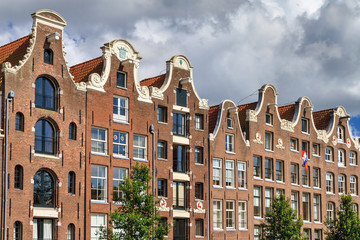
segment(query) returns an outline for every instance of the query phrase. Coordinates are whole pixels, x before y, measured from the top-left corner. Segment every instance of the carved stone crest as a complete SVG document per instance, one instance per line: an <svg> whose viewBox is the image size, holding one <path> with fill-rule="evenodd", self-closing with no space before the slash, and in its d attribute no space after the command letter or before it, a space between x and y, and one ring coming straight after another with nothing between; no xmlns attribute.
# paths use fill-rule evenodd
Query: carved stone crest
<svg viewBox="0 0 360 240"><path fill-rule="evenodd" d="M346 143L346 145L349 149L351 146L351 142L350 138L347 138Z"/></svg>
<svg viewBox="0 0 360 240"><path fill-rule="evenodd" d="M255 111L253 110L248 109L246 112L246 121L257 122L257 116Z"/></svg>
<svg viewBox="0 0 360 240"><path fill-rule="evenodd" d="M163 197L160 201L158 209L160 211L169 211L170 209L171 208L167 207L167 203L165 199Z"/></svg>
<svg viewBox="0 0 360 240"><path fill-rule="evenodd" d="M336 136L333 136L332 141L333 145L335 146L337 144L337 140Z"/></svg>
<svg viewBox="0 0 360 240"><path fill-rule="evenodd" d="M253 142L259 144L263 144L263 141L261 141L261 136L259 132L257 132L255 136L255 139L253 139Z"/></svg>
<svg viewBox="0 0 360 240"><path fill-rule="evenodd" d="M287 119L282 119L281 122L281 129L291 132L294 132L294 128L291 121L285 120Z"/></svg>
<svg viewBox="0 0 360 240"><path fill-rule="evenodd" d="M325 143L328 143L329 140L327 136L326 130L318 130L317 139L321 140Z"/></svg>
<svg viewBox="0 0 360 240"><path fill-rule="evenodd" d="M150 87L151 97L157 98L158 99L163 100L164 97L163 94L159 89L159 88L151 86Z"/></svg>
<svg viewBox="0 0 360 240"><path fill-rule="evenodd" d="M200 99L199 102L199 108L202 109L208 110L209 108L208 103L208 99Z"/></svg>
<svg viewBox="0 0 360 240"><path fill-rule="evenodd" d="M200 201L199 200L196 204L196 209L194 209L194 213L205 213L205 211L203 207L203 203Z"/></svg>
<svg viewBox="0 0 360 240"><path fill-rule="evenodd" d="M276 146L276 148L284 150L285 148L283 145L283 140L280 138L279 138L277 143L278 143Z"/></svg>

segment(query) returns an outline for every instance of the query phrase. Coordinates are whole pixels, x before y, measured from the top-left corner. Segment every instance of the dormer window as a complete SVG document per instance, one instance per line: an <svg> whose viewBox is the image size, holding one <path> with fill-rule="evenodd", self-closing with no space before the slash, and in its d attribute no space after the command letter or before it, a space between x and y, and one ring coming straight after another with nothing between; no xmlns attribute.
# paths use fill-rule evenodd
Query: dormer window
<svg viewBox="0 0 360 240"><path fill-rule="evenodd" d="M337 126L337 141L343 143L344 141L344 134L345 130L344 132L344 127L342 126Z"/></svg>
<svg viewBox="0 0 360 240"><path fill-rule="evenodd" d="M272 127L273 123L273 115L269 113L267 113L266 116L266 123L267 125L271 125Z"/></svg>
<svg viewBox="0 0 360 240"><path fill-rule="evenodd" d="M309 133L309 120L304 118L302 118L301 121L302 125L301 123L301 131L304 133Z"/></svg>
<svg viewBox="0 0 360 240"><path fill-rule="evenodd" d="M118 71L117 74L117 83L116 81L117 87L122 88L126 88L126 73Z"/></svg>
<svg viewBox="0 0 360 240"><path fill-rule="evenodd" d="M176 91L176 105L180 106L187 107L187 90L179 88L177 88Z"/></svg>
<svg viewBox="0 0 360 240"><path fill-rule="evenodd" d="M44 63L51 64L52 66L53 62L53 51L50 49L45 49L44 52Z"/></svg>

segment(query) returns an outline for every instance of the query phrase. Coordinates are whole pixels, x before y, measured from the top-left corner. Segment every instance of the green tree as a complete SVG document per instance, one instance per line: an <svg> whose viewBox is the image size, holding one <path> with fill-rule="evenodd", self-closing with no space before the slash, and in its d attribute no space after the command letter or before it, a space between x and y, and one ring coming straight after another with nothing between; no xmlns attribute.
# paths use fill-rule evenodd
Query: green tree
<svg viewBox="0 0 360 240"><path fill-rule="evenodd" d="M102 229L99 233L100 239L104 239L113 240L117 239L128 240L138 240L151 239L152 237L153 231L155 231L155 239L164 239L164 236L168 234L169 225L164 225L160 223L160 217L157 211L154 212L154 194L149 192L149 182L152 178L149 168L145 164L139 165L138 163L133 168L133 170L130 176L124 179L123 183L119 185L119 189L124 193L121 202L121 206L109 214L109 224L113 226L114 231L107 229Z"/></svg>
<svg viewBox="0 0 360 240"><path fill-rule="evenodd" d="M301 228L303 224L301 217L297 217L297 213L291 208L290 203L288 198L287 201L282 193L279 197L273 199L270 210L266 213L265 218L265 222L261 226L263 230L263 239L270 240L297 240L304 239L301 232Z"/></svg>
<svg viewBox="0 0 360 240"><path fill-rule="evenodd" d="M327 219L328 231L325 232L327 240L360 240L360 221L357 212L352 208L353 201L351 195L346 195L342 194L340 202L340 207L337 212L337 216L333 220Z"/></svg>

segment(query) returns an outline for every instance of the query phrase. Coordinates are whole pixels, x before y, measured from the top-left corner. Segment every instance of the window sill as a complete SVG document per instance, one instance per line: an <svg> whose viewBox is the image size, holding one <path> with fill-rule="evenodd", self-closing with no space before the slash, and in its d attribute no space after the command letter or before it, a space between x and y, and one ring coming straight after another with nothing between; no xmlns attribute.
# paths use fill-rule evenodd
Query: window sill
<svg viewBox="0 0 360 240"><path fill-rule="evenodd" d="M313 189L317 190L321 190L321 188L317 187L313 187Z"/></svg>
<svg viewBox="0 0 360 240"><path fill-rule="evenodd" d="M321 156L320 155L312 154L313 158L314 157L320 158Z"/></svg>
<svg viewBox="0 0 360 240"><path fill-rule="evenodd" d="M263 179L258 177L253 177L254 181L255 180L263 181Z"/></svg>
<svg viewBox="0 0 360 240"><path fill-rule="evenodd" d="M270 179L265 179L266 182L274 182L274 180Z"/></svg>
<svg viewBox="0 0 360 240"><path fill-rule="evenodd" d="M346 166L338 165L339 168L346 168Z"/></svg>
<svg viewBox="0 0 360 240"><path fill-rule="evenodd" d="M273 126L272 124L266 123L266 126L274 127Z"/></svg>
<svg viewBox="0 0 360 240"><path fill-rule="evenodd" d="M354 194L349 194L353 197L358 197L358 195Z"/></svg>
<svg viewBox="0 0 360 240"><path fill-rule="evenodd" d="M195 128L195 130L203 132L204 130L205 129L201 129Z"/></svg>
<svg viewBox="0 0 360 240"><path fill-rule="evenodd" d="M355 164L348 164L351 166L357 167L359 165Z"/></svg>
<svg viewBox="0 0 360 240"><path fill-rule="evenodd" d="M92 155L102 156L107 157L110 155L103 153L101 153L91 152Z"/></svg>
<svg viewBox="0 0 360 240"><path fill-rule="evenodd" d="M37 157L41 157L55 159L60 159L61 156L57 156L45 154L38 153L34 153L34 156Z"/></svg>
<svg viewBox="0 0 360 240"><path fill-rule="evenodd" d="M236 190L236 188L231 186L226 186L226 189L235 190Z"/></svg>
<svg viewBox="0 0 360 240"><path fill-rule="evenodd" d="M325 162L330 163L334 163L334 161L325 160Z"/></svg>
<svg viewBox="0 0 360 240"><path fill-rule="evenodd" d="M125 87L117 86L118 89L127 90L129 90Z"/></svg>
<svg viewBox="0 0 360 240"><path fill-rule="evenodd" d="M285 182L281 181L277 181L278 184L285 184Z"/></svg>
<svg viewBox="0 0 360 240"><path fill-rule="evenodd" d="M290 184L293 186L300 187L300 185L292 183Z"/></svg>
<svg viewBox="0 0 360 240"><path fill-rule="evenodd" d="M226 231L236 231L236 229L234 228L226 228Z"/></svg>
<svg viewBox="0 0 360 240"><path fill-rule="evenodd" d="M123 202L119 202L113 201L112 204L115 205L120 205L118 206L123 205L125 204Z"/></svg>
<svg viewBox="0 0 360 240"><path fill-rule="evenodd" d="M202 163L195 163L195 165L200 166L204 166L204 164Z"/></svg>
<svg viewBox="0 0 360 240"><path fill-rule="evenodd" d="M331 195L335 196L335 193L330 192L326 192L327 195Z"/></svg>
<svg viewBox="0 0 360 240"><path fill-rule="evenodd" d="M269 152L274 153L274 150L270 149L265 149L266 152Z"/></svg>
<svg viewBox="0 0 360 240"><path fill-rule="evenodd" d="M311 135L307 132L300 131L302 132L301 133L309 136Z"/></svg>
<svg viewBox="0 0 360 240"><path fill-rule="evenodd" d="M216 189L223 189L223 187L221 186L213 185L213 188Z"/></svg>
<svg viewBox="0 0 360 240"><path fill-rule="evenodd" d="M143 162L148 162L148 160L147 159L133 158L133 160Z"/></svg>
<svg viewBox="0 0 360 240"><path fill-rule="evenodd" d="M166 122L158 121L159 124L162 124L167 125L169 123Z"/></svg>
<svg viewBox="0 0 360 240"><path fill-rule="evenodd" d="M225 151L225 153L235 155L237 153L230 151Z"/></svg>
<svg viewBox="0 0 360 240"><path fill-rule="evenodd" d="M127 125L130 125L128 121L119 120L117 119L113 119L113 122Z"/></svg>
<svg viewBox="0 0 360 240"><path fill-rule="evenodd" d="M242 228L237 229L240 231L248 231L248 229Z"/></svg>
<svg viewBox="0 0 360 240"><path fill-rule="evenodd" d="M223 229L217 228L212 229L215 231L223 231Z"/></svg>
<svg viewBox="0 0 360 240"><path fill-rule="evenodd" d="M305 221L304 219L303 223L307 224L311 224L313 222L309 221Z"/></svg>
<svg viewBox="0 0 360 240"><path fill-rule="evenodd" d="M227 127L227 129L231 130L235 129L232 127Z"/></svg>
<svg viewBox="0 0 360 240"><path fill-rule="evenodd" d="M246 188L238 188L238 190L247 191L249 190Z"/></svg>
<svg viewBox="0 0 360 240"><path fill-rule="evenodd" d="M198 202L204 202L204 200L202 199L195 198L195 201ZM167 198L166 197L166 199L167 199Z"/></svg>
<svg viewBox="0 0 360 240"><path fill-rule="evenodd" d="M258 217L254 216L254 220L264 220L264 218L260 217Z"/></svg>
<svg viewBox="0 0 360 240"><path fill-rule="evenodd" d="M199 239L203 239L205 237L203 236L195 236L195 238Z"/></svg>
<svg viewBox="0 0 360 240"><path fill-rule="evenodd" d="M297 150L291 149L292 152L299 153L299 151Z"/></svg>
<svg viewBox="0 0 360 240"><path fill-rule="evenodd" d="M168 159L160 158L156 159L162 161L168 161Z"/></svg>
<svg viewBox="0 0 360 240"><path fill-rule="evenodd" d="M303 188L309 188L310 190L311 187L307 185L302 185Z"/></svg>
<svg viewBox="0 0 360 240"><path fill-rule="evenodd" d="M108 202L104 201L96 200L91 200L91 203L100 204L108 205Z"/></svg>
<svg viewBox="0 0 360 240"><path fill-rule="evenodd" d="M324 224L321 222L315 222L314 220L314 224Z"/></svg>
<svg viewBox="0 0 360 240"><path fill-rule="evenodd" d="M113 155L113 158L117 159L130 160L128 157L116 155Z"/></svg>

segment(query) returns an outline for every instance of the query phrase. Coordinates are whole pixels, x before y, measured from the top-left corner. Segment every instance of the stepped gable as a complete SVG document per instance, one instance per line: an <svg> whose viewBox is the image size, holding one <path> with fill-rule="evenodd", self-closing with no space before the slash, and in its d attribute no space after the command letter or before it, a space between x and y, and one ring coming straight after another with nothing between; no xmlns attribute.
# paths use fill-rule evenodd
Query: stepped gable
<svg viewBox="0 0 360 240"><path fill-rule="evenodd" d="M209 121L209 133L213 133L214 130L217 123L218 113L220 107L220 103L219 105L211 106L208 111Z"/></svg>
<svg viewBox="0 0 360 240"><path fill-rule="evenodd" d="M145 79L141 81L140 80L140 85L142 86L151 87L149 86L160 88L163 84L164 83L166 74L162 74L157 76Z"/></svg>
<svg viewBox="0 0 360 240"><path fill-rule="evenodd" d="M279 107L278 106L278 111L281 119L286 119L284 120L292 121L293 117L295 113L295 104L289 104L291 105L287 105Z"/></svg>
<svg viewBox="0 0 360 240"><path fill-rule="evenodd" d="M238 108L239 121L240 121L241 128L244 132L246 125L246 112L248 109L251 110L255 110L258 103L259 102L255 102L246 104L242 105L239 105Z"/></svg>
<svg viewBox="0 0 360 240"><path fill-rule="evenodd" d="M77 83L82 82L87 82L89 79L89 75L93 73L98 73L101 77L104 62L102 57L98 57L93 59L70 67L70 72L74 77L73 81Z"/></svg>
<svg viewBox="0 0 360 240"><path fill-rule="evenodd" d="M333 111L333 109L325 109L327 110L322 110L314 112L313 111L313 116L314 122L316 129L321 130L327 130L328 127L330 123L331 119L331 114Z"/></svg>

